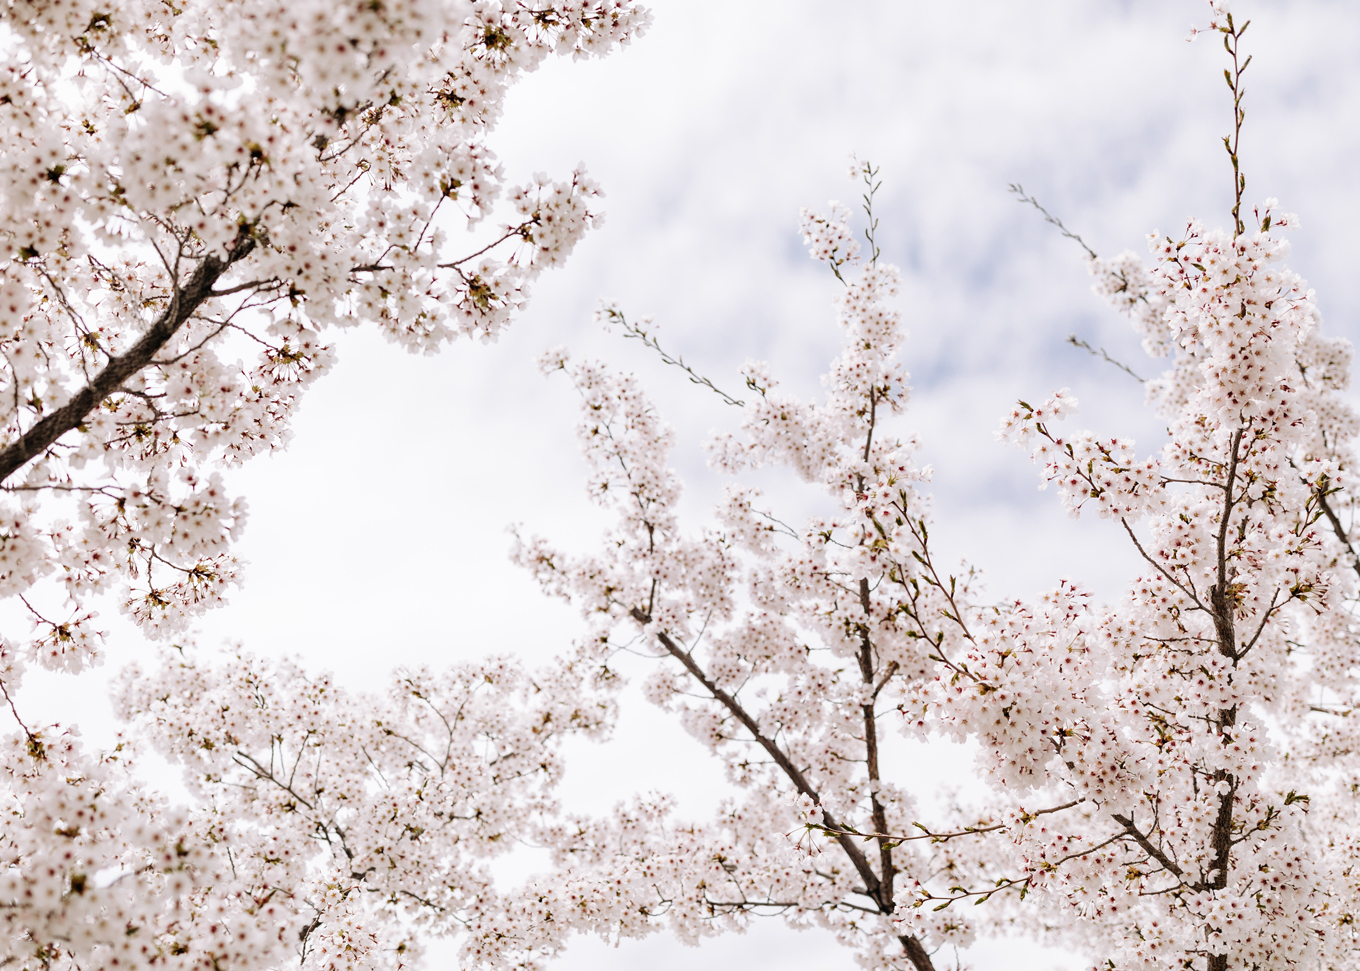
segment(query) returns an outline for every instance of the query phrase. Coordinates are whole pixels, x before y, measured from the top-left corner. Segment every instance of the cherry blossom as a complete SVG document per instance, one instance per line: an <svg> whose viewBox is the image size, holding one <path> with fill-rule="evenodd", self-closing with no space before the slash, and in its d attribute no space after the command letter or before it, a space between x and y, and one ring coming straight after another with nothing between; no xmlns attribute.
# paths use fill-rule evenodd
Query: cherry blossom
<svg viewBox="0 0 1360 971"><path fill-rule="evenodd" d="M21 968L83 966L204 969L222 967L264 967L282 958L300 926L281 907L270 886L246 887L230 872L231 853L244 849L214 819L169 806L137 782L125 750L102 756L87 755L72 732L32 733L8 739L0 790L8 818L0 846L7 867L0 888L6 934L2 952L5 962Z"/></svg>
<svg viewBox="0 0 1360 971"><path fill-rule="evenodd" d="M566 679L534 709L525 676L494 663L445 678L414 671L394 690L385 722L379 704L343 699L322 679L236 657L229 670L184 659L124 688L125 714L154 728L167 756L191 766L195 804L175 807L138 779L130 736L111 754L81 748L74 727L26 725L19 691L26 664L75 673L104 657L95 599L111 595L149 637L178 640L203 611L221 603L242 572L232 548L247 520L246 500L228 493L224 471L288 443L291 417L303 392L334 363L334 329L364 324L409 350L428 354L461 337L494 341L524 305L535 277L562 262L599 217L600 188L582 170L513 184L490 142L511 86L550 57L601 57L643 33L650 15L630 0L572 0L537 4L456 0L190 0L186 3L19 0L0 17L0 590L33 618L27 641L0 639L0 691L19 727L0 751L5 939L0 960L18 967L399 968L416 950L415 919L445 934L494 905L480 861L527 836L559 770L548 751L560 732L595 730L599 707L572 709ZM443 731L441 757L413 757L432 731ZM298 774L301 754L324 759Z"/></svg>
<svg viewBox="0 0 1360 971"><path fill-rule="evenodd" d="M569 666L529 674L504 657L438 671L426 668L398 671L386 691L355 694L288 661L268 662L243 653L208 660L190 649L168 654L155 672L125 671L119 701L124 713L171 762L182 765L201 819L218 835L213 861L230 863L232 891L246 902L268 901L286 951L275 958L301 968L397 968L418 959L423 940L458 936L468 961L490 966L516 966L558 946L546 929L516 923L513 906L497 888L489 862L527 842L543 845L559 827L553 790L564 768L558 745L567 734L596 735L609 725L611 706L579 692L579 677Z"/></svg>
<svg viewBox="0 0 1360 971"><path fill-rule="evenodd" d="M326 329L370 323L399 345L426 354L461 336L493 341L527 299L531 280L560 263L598 218L599 188L581 171L511 187L488 142L511 85L550 56L600 56L644 31L650 15L627 0L578 0L546 5L448 0L151 3L45 0L11 7L0 30L0 241L0 373L1 589L13 597L48 579L31 605L40 643L76 622L90 630L88 598L111 590L148 634L170 637L223 598L240 571L230 548L246 519L246 501L226 494L219 471L288 443L290 416L304 390L334 363ZM67 640L60 664L78 668L91 640ZM475 241L459 249L451 233L473 228ZM501 196L509 203L508 222L495 223Z"/></svg>
<svg viewBox="0 0 1360 971"><path fill-rule="evenodd" d="M1272 200L1248 209L1239 157L1243 24L1216 1L1212 26L1232 58L1235 133L1226 142L1235 184L1233 227L1215 231L1192 219L1177 236L1151 235L1151 261L1087 253L1096 293L1127 318L1165 372L1146 383L1149 404L1167 424L1167 443L1147 453L1127 439L1064 429L1078 405L1065 389L1005 415L999 437L1028 450L1068 511L1117 521L1143 565L1115 604L1100 604L1075 580L1035 598L985 603L971 569L944 570L930 544L934 524L913 438L894 434L910 393L897 358L906 338L892 300L898 271L878 259L872 203L877 170L858 162L866 187L867 249L862 256L845 208L803 216L804 241L840 282L835 315L844 340L817 402L785 394L765 364L748 363L741 372L753 394L740 401L662 352L743 412L738 430L711 439L711 465L736 477L759 465L779 465L827 491L823 515L793 527L751 487L734 481L707 529L685 529L676 511L681 483L665 461L674 439L633 377L556 350L542 364L572 381L583 403L578 433L591 473L589 493L614 519L597 552L568 553L539 538L522 539L516 555L550 593L578 604L590 628L571 654L607 697L624 679L623 651L655 658L643 691L722 760L735 795L711 821L681 822L662 804L621 808L613 818L579 824L560 850L570 872L532 899L546 921L626 936L669 924L684 938L770 913L831 928L868 968L935 968L940 947L965 946L1001 926L1025 930L1108 969L1352 967L1356 961L1355 813L1355 631L1358 570L1351 480L1357 417L1347 400L1351 346L1323 333L1314 295L1285 262L1296 220ZM927 806L913 779L886 777L881 756L890 726L912 739L972 741L989 795L977 805ZM631 326L659 351L652 324Z"/></svg>
<svg viewBox="0 0 1360 971"><path fill-rule="evenodd" d="M622 680L613 660L622 650L652 652L660 662L644 692L723 758L738 795L710 824L679 823L661 806L640 815L637 807L623 807L614 819L580 825L558 852L571 857L570 897L546 893L535 899L555 925L629 937L668 922L683 938L745 924L755 913L778 912L794 923L828 926L872 967L931 964L927 950L943 938L965 942L972 931L946 917L928 927L898 928L893 916L930 877L928 846L899 838L918 816L912 792L881 776L877 755L882 717L900 703L902 688L934 670L936 643L917 632L882 579L896 533L921 535L925 501L914 489L929 473L915 464L913 443L888 436L881 425L906 405L908 376L894 358L904 339L900 316L889 304L899 274L889 265L854 259L848 210L803 217L812 254L832 266L845 285L835 307L844 345L827 376L825 400L805 402L783 392L762 364L742 369L753 395L742 405L741 433L716 436L709 444L714 467L734 473L765 464L783 465L828 491L832 513L797 530L764 509L758 490L733 485L712 528L692 535L682 529L675 511L680 483L665 462L673 438L634 379L597 362L575 362L561 349L543 357L544 370L568 375L583 404L577 433L591 471L589 495L617 517L598 553L573 557L541 539L522 539L516 556L551 592L578 603L590 626L572 660L595 669L596 689L608 693ZM864 509L901 495L914 518L882 530ZM968 594L964 587L917 585L933 606Z"/></svg>
<svg viewBox="0 0 1360 971"><path fill-rule="evenodd" d="M1270 200L1251 208L1240 156L1244 23L1214 0L1210 27L1231 57L1233 209L1227 230L1192 220L1174 235L1151 234L1148 260L1086 251L1095 293L1125 317L1163 370L1145 389L1168 434L1159 448L1068 426L1079 413L1070 391L1028 397L1002 418L999 438L1028 452L1068 513L1115 521L1142 564L1117 601L1103 605L1076 579L1029 599L985 600L975 570L940 563L925 466L910 431L898 270L883 259L876 236L877 168L856 159L865 205L863 235L843 205L801 215L810 255L827 266L841 348L813 401L787 392L766 363L746 362L739 398L661 347L654 321L603 303L598 315L741 413L707 443L712 467L731 478L711 522L694 529L680 515L682 483L667 461L676 439L635 377L557 348L540 365L576 389L588 494L611 518L598 548L572 552L520 530L514 556L549 592L578 606L586 631L555 664L532 672L508 657L396 672L385 689L349 690L294 661L197 650L183 632L237 580L233 546L248 511L224 486L223 470L284 443L297 395L333 361L323 330L363 322L421 353L461 336L495 339L527 298L527 285L597 221L598 188L581 172L511 188L487 143L510 83L553 53L593 57L637 36L648 17L630 3L319 3L96 7L79 0L15 6L0 33L4 180L0 401L7 402L0 592L24 602L37 628L27 643L0 642L0 693L19 727L0 755L7 960L21 967L402 968L432 939L456 939L466 966L542 968L578 932L616 941L668 928L689 943L768 915L833 932L867 969L934 969L943 956L1005 926L1060 945L1106 969L1349 968L1357 964L1356 727L1355 607L1359 593L1349 344L1324 335L1314 294L1286 264L1296 219ZM709 819L684 820L666 795L639 796L596 818L559 804L564 738L605 736L630 667L622 655L643 655L643 694L721 759L732 792ZM85 751L74 729L25 723L15 697L27 662L73 672L100 657L91 598L112 590L147 633L168 641L154 670L126 670L115 699L129 731L115 752ZM902 739L970 742L985 795L942 803L886 756ZM821 512L795 526L747 478L758 468L783 469L822 492ZM188 802L176 807L137 779L136 760L149 748L183 772ZM537 853L538 874L517 887L497 882L496 860ZM481 234L462 250L448 242L455 225ZM515 214L491 229L500 196Z"/></svg>

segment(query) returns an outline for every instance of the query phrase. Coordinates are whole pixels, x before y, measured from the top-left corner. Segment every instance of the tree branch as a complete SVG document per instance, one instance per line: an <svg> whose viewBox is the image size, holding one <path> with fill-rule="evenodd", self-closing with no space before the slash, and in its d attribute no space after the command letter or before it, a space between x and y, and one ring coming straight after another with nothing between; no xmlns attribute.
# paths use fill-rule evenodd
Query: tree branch
<svg viewBox="0 0 1360 971"><path fill-rule="evenodd" d="M42 419L0 452L0 483L32 459L45 451L64 434L82 425L88 416L110 395L116 392L124 382L149 364L180 328L212 294L213 286L231 265L248 255L254 249L255 241L243 229L225 260L213 255L206 256L184 286L176 289L169 305L155 322L130 349L120 356L111 358L102 371L63 406Z"/></svg>
<svg viewBox="0 0 1360 971"><path fill-rule="evenodd" d="M684 666L689 673L748 730L757 744L761 745L800 792L821 805L820 796L802 772L779 746L763 732L756 721L735 698L707 677L692 656L663 631L658 631L655 635L663 647ZM836 839L865 884L867 895L873 899L883 914L893 913L893 901L882 897L883 884L862 851L849 836L841 836ZM907 934L899 938L917 971L935 971L930 956L918 939ZM648 624L652 618L636 607L630 611L632 618L640 624ZM829 829L843 829L829 812L823 807L823 816Z"/></svg>

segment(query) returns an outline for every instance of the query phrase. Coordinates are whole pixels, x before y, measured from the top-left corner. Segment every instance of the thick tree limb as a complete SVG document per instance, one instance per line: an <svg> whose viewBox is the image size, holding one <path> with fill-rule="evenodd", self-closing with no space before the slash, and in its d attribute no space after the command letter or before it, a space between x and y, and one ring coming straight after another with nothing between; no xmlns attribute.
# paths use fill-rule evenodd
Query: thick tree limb
<svg viewBox="0 0 1360 971"><path fill-rule="evenodd" d="M50 447L64 434L80 426L95 409L127 380L149 364L180 328L212 294L214 285L230 266L250 253L255 245L254 239L242 234L225 259L212 255L205 257L184 285L176 288L168 307L134 345L122 355L111 358L106 366L64 405L36 423L16 441L0 451L0 481L3 481Z"/></svg>
<svg viewBox="0 0 1360 971"><path fill-rule="evenodd" d="M1235 630L1234 605L1230 589L1235 574L1230 571L1226 551L1227 538L1232 514L1236 503L1233 493L1239 462L1239 453L1245 426L1234 431L1231 441L1231 454L1225 481L1224 498L1217 540L1217 581L1209 592L1218 643L1218 653L1231 660L1234 668L1244 652L1238 649ZM1222 889L1227 886L1232 842L1233 812L1237 781L1233 775L1220 768L1211 775L1215 783L1227 783L1228 791L1220 795L1211 838L1211 846L1214 852L1212 870L1215 876L1205 883L1209 889ZM1237 709L1235 705L1219 711L1217 722L1220 735L1226 737L1228 730L1235 726Z"/></svg>
<svg viewBox="0 0 1360 971"><path fill-rule="evenodd" d="M861 706L865 736L865 763L870 782L871 818L877 833L885 833L888 828L885 809L878 796L880 776L876 722L875 696ZM861 643L858 657L862 678L866 686L873 688L875 679L873 644L870 637L869 626L872 615L869 584L865 577L859 580L859 599L865 614L865 622L860 631ZM893 891L896 868L892 858L894 843L885 837L878 837L882 888L882 897L891 901L894 896ZM866 455L870 446L866 442Z"/></svg>

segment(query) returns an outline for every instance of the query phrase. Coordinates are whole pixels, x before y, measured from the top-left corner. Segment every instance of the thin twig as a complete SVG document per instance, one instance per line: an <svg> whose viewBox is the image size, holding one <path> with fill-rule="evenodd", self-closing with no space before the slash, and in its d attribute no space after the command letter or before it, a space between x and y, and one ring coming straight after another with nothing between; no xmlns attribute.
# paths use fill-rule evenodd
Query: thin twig
<svg viewBox="0 0 1360 971"><path fill-rule="evenodd" d="M1081 236L1069 230L1062 221L1051 213L1033 197L1028 195L1020 183L1013 183L1008 186L1009 191L1017 196L1017 201L1023 204L1029 204L1041 213L1046 221L1058 228L1063 236L1076 242L1083 247L1091 259L1098 259L1098 255L1084 240Z"/></svg>
<svg viewBox="0 0 1360 971"><path fill-rule="evenodd" d="M684 361L682 356L673 356L663 349L655 335L628 320L623 312L615 307L603 307L602 312L610 323L618 323L623 329L623 337L640 340L643 344L656 352L666 364L680 368L688 374L691 383L707 388L721 397L726 404L744 408L745 402L728 394L715 385L712 380L696 371Z"/></svg>
<svg viewBox="0 0 1360 971"><path fill-rule="evenodd" d="M1075 334L1070 334L1066 342L1076 347L1085 350L1093 356L1100 356L1107 362L1117 367L1141 383L1145 384L1147 379L1143 378L1122 362L1110 356L1103 347L1096 348L1084 340L1078 338Z"/></svg>

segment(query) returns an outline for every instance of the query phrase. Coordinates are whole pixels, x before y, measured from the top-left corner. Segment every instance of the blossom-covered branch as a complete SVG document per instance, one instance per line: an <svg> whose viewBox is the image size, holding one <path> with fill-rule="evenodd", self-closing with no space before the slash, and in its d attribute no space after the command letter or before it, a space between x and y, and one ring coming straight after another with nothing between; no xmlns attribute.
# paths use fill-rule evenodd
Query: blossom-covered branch
<svg viewBox="0 0 1360 971"><path fill-rule="evenodd" d="M151 634L169 634L221 599L239 570L230 548L245 519L245 503L225 495L217 471L284 444L299 396L334 360L322 330L368 322L398 344L426 354L463 335L493 340L524 303L533 278L562 261L597 217L598 187L581 171L510 188L487 142L511 85L550 55L599 56L640 34L649 16L629 0L529 4L439 0L195 3L187 7L130 0L111 5L76 2L19 5L6 16L8 58L0 69L0 115L8 134L0 152L0 496L0 595L24 594L45 576L60 584L33 596L68 601L76 615L91 595L119 587L127 612ZM506 195L511 219L459 253L451 233L485 225ZM95 638L69 646L68 668L89 661Z"/></svg>
<svg viewBox="0 0 1360 971"><path fill-rule="evenodd" d="M843 285L836 307L845 340L817 403L784 395L764 364L748 363L741 373L761 395L744 403L740 433L713 437L711 464L733 475L777 463L828 490L828 512L791 532L750 487L730 486L711 529L687 533L674 513L680 485L663 458L672 438L632 378L555 353L544 366L569 373L583 399L580 439L592 471L591 495L616 518L599 551L574 557L540 540L522 541L517 555L549 591L579 604L592 629L573 655L607 692L618 685L617 652L653 650L658 662L645 690L721 758L739 795L710 823L635 828L631 813L579 827L563 857L594 860L594 874L573 865L574 892L599 895L622 872L667 871L666 907L634 883L609 914L623 933L645 933L646 923L613 915L630 909L691 934L713 898L684 893L683 877L710 887L717 871L660 863L711 851L747 895L726 897L722 919L776 910L796 925L814 920L835 930L868 968L930 967L935 948L967 944L1002 921L1078 950L1109 969L1350 967L1359 952L1352 930L1360 899L1353 831L1357 693L1352 618L1357 597L1352 448L1360 422L1347 400L1351 347L1322 333L1314 295L1284 264L1295 219L1270 200L1246 214L1239 202L1226 233L1191 220L1179 236L1149 236L1152 259L1102 259L1087 245L1096 291L1127 317L1166 371L1145 385L1169 432L1165 446L1143 454L1131 440L1059 431L1077 405L1066 390L1005 417L999 437L1029 449L1069 513L1114 519L1144 564L1117 603L1104 607L1072 580L1034 600L983 603L972 569L944 570L932 547L933 524L913 441L890 430L908 397L898 317L888 306L897 273L876 258L862 259L847 209L804 217L806 242ZM884 718L912 738L972 741L990 798L923 822L911 774L895 779L881 771ZM1227 37L1237 130L1241 129L1240 32L1216 0L1212 28ZM1243 186L1234 138L1229 143L1239 195Z"/></svg>

